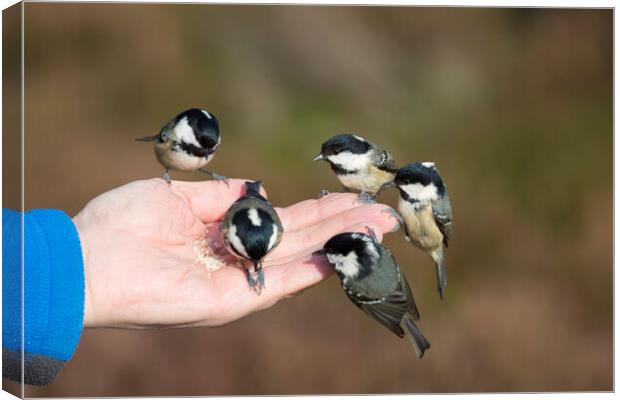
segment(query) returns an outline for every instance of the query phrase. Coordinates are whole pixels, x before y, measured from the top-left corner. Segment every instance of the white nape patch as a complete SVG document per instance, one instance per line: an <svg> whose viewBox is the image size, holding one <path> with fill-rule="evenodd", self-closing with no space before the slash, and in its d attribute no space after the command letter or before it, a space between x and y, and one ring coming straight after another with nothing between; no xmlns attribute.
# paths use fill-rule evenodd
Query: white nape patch
<svg viewBox="0 0 620 400"><path fill-rule="evenodd" d="M250 208L247 213L252 225L259 227L261 226L262 222L262 221L258 213L256 208Z"/></svg>
<svg viewBox="0 0 620 400"><path fill-rule="evenodd" d="M421 164L425 167L429 168L433 168L435 167L435 163L433 162L422 162Z"/></svg>
<svg viewBox="0 0 620 400"><path fill-rule="evenodd" d="M365 142L367 141L363 138L359 136L353 134L352 136L359 140L360 141Z"/></svg>
<svg viewBox="0 0 620 400"><path fill-rule="evenodd" d="M221 142L221 135L218 135L218 138L216 143L214 147L213 145L213 150L216 150L219 146Z"/></svg>
<svg viewBox="0 0 620 400"><path fill-rule="evenodd" d="M350 251L346 256L339 254L327 253L326 256L330 263L334 265L335 269L344 275L345 278L349 278L353 279L357 276L359 272L359 268L358 259L355 251Z"/></svg>
<svg viewBox="0 0 620 400"><path fill-rule="evenodd" d="M212 119L212 116L205 110L201 110L208 119Z"/></svg>
<svg viewBox="0 0 620 400"><path fill-rule="evenodd" d="M269 240L268 245L268 251L270 251L275 245L277 240L278 234L278 228L276 224L274 224L272 225L273 229L273 232Z"/></svg>
<svg viewBox="0 0 620 400"><path fill-rule="evenodd" d="M197 140L194 131L188 123L188 117L184 117L173 127L174 138L180 141L187 143L193 144L199 147L202 147Z"/></svg>
<svg viewBox="0 0 620 400"><path fill-rule="evenodd" d="M372 238L365 236L364 239L366 243L366 248L369 254L373 260L378 260L380 256L378 251L377 248L378 244L374 242Z"/></svg>
<svg viewBox="0 0 620 400"><path fill-rule="evenodd" d="M368 153L362 154L355 154L348 151L344 151L336 155L331 155L327 156L327 159L334 164L338 165L347 170L356 170L365 169L371 162Z"/></svg>
<svg viewBox="0 0 620 400"><path fill-rule="evenodd" d="M228 229L227 239L230 244L234 249L238 253L248 259L250 258L244 247L241 240L237 235L237 230L235 225L231 224L229 231Z"/></svg>
<svg viewBox="0 0 620 400"><path fill-rule="evenodd" d="M417 183L411 184L401 185L400 188L408 194L412 198L418 201L423 202L433 201L438 199L437 189L435 185L431 183L427 186Z"/></svg>

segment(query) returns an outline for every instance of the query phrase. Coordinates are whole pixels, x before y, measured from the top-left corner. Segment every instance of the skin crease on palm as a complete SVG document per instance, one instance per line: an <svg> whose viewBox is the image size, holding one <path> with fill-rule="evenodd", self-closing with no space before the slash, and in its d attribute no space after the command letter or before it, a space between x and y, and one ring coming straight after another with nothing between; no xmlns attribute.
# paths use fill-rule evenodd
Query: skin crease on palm
<svg viewBox="0 0 620 400"><path fill-rule="evenodd" d="M250 290L244 273L237 262L221 244L218 225L228 208L244 191L244 180L232 179L229 186L215 181L189 182L173 181L170 187L160 178L133 182L105 193L90 201L74 219L81 241L86 279L84 326L132 328L202 326L216 326L225 324L270 306L326 279L334 270L323 257L310 255L335 234L349 231L366 232L366 226L373 228L381 241L382 234L394 230L398 222L385 211L389 207L383 204L363 205L356 202L357 195L349 193L334 193L317 200L306 200L284 208L275 207L284 227L282 241L264 260L266 286L260 296ZM195 263L196 255L189 242L206 238L204 234L213 242L212 249L226 264L209 275L205 267Z"/></svg>

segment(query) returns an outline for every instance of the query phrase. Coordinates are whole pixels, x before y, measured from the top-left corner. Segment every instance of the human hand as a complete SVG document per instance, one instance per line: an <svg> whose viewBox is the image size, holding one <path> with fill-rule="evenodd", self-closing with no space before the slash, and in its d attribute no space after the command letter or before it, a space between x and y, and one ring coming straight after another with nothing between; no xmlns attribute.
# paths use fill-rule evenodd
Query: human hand
<svg viewBox="0 0 620 400"><path fill-rule="evenodd" d="M348 193L334 193L318 200L307 200L285 208L276 208L284 228L282 242L264 259L265 287L259 296L249 288L244 271L222 244L219 232L219 223L229 207L244 191L244 180L230 180L230 186L215 181L193 182L173 181L170 187L161 178L133 182L105 193L90 201L74 219L81 241L86 281L84 326L138 328L155 327L212 326L222 325L272 305L318 283L334 272L323 257L311 255L336 233L348 231L366 232L366 226L373 227L379 237L395 228L396 220L384 211L388 206L380 204L362 205L355 202L356 195ZM190 242L206 238L211 242L210 250L223 261L223 267L209 274L205 267L195 262L197 256Z"/></svg>

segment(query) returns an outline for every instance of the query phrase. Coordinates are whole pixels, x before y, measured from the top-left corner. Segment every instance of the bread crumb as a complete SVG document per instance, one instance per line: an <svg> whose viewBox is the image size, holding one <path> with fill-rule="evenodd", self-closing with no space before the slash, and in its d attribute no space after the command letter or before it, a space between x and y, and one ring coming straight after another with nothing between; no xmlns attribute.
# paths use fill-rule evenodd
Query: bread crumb
<svg viewBox="0 0 620 400"><path fill-rule="evenodd" d="M210 280L212 272L213 272L218 270L226 265L211 249L211 242L207 239L201 239L188 242L192 249L196 255L193 265L202 265L206 269L208 274L208 277Z"/></svg>

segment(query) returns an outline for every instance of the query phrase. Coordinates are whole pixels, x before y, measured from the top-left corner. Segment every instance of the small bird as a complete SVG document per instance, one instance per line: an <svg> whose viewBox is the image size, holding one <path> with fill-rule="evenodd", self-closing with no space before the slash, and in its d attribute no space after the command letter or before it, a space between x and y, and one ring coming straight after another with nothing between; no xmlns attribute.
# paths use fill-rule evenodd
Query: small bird
<svg viewBox="0 0 620 400"><path fill-rule="evenodd" d="M179 114L163 126L159 134L135 139L142 142L155 141L154 151L158 161L165 167L164 179L167 183L171 184L170 170L189 172L198 171L208 174L214 179L228 183L228 178L213 172L202 169L212 159L220 144L221 140L218 122L214 115L205 110L193 108Z"/></svg>
<svg viewBox="0 0 620 400"><path fill-rule="evenodd" d="M430 254L436 265L436 269L439 295L443 299L447 281L443 247L447 247L452 235L452 210L450 200L446 186L433 162L416 162L402 167L396 175L394 181L385 184L384 188L394 186L398 187L400 194L398 206L407 240L413 242L416 246Z"/></svg>
<svg viewBox="0 0 620 400"><path fill-rule="evenodd" d="M359 192L359 200L363 203L373 203L382 186L387 182L392 181L398 169L391 154L376 144L354 134L340 134L331 138L322 144L321 151L313 160L315 161L324 160L328 161L333 171L346 190Z"/></svg>
<svg viewBox="0 0 620 400"><path fill-rule="evenodd" d="M238 258L252 261L254 273L258 275L255 281L249 268L245 268L246 275L250 289L254 289L259 296L265 285L262 264L262 259L279 244L283 231L282 223L271 203L260 194L261 181L251 182L245 182L246 193L231 205L220 224L220 228L222 239L227 248Z"/></svg>
<svg viewBox="0 0 620 400"><path fill-rule="evenodd" d="M430 348L430 344L416 325L414 320L419 320L419 313L406 277L401 272L399 267L390 250L379 243L375 233L370 227L367 234L349 232L337 234L327 241L322 249L312 254L317 255L325 255L327 259L334 267L346 295L353 303L367 314L401 338L406 334L414 347L418 358L422 358L426 350Z"/></svg>

